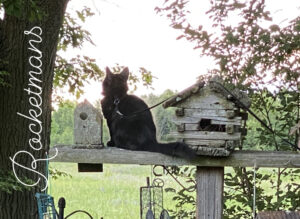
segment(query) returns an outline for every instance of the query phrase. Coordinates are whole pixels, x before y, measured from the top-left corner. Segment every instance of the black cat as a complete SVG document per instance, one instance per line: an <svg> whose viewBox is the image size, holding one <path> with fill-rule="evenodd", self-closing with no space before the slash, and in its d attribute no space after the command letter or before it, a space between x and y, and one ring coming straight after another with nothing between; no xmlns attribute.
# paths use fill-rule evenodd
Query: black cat
<svg viewBox="0 0 300 219"><path fill-rule="evenodd" d="M143 151L158 152L169 155L191 159L195 159L196 155L194 151L187 146L186 144L178 142L163 144L157 142L156 137L156 130L150 110L146 110L148 107L144 101L133 95L128 95L127 92L128 88L127 83L129 72L128 68L126 68L119 74L115 74L111 73L110 69L106 67L106 76L103 82L102 88L104 97L101 102L103 113L108 125L111 139L107 144L109 146L114 146L131 150Z"/></svg>

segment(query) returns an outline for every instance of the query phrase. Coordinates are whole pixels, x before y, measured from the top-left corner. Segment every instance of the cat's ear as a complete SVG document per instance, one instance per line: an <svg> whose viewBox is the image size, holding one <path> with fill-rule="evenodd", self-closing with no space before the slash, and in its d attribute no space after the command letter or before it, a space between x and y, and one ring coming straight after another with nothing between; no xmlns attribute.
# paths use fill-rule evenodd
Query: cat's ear
<svg viewBox="0 0 300 219"><path fill-rule="evenodd" d="M106 77L109 81L110 80L113 74L109 68L110 67L106 67Z"/></svg>
<svg viewBox="0 0 300 219"><path fill-rule="evenodd" d="M107 75L111 75L112 73L110 69L108 68L110 67L106 67L106 73Z"/></svg>
<svg viewBox="0 0 300 219"><path fill-rule="evenodd" d="M126 82L128 79L129 75L129 71L128 67L127 67L123 69L121 73L120 73L125 80Z"/></svg>

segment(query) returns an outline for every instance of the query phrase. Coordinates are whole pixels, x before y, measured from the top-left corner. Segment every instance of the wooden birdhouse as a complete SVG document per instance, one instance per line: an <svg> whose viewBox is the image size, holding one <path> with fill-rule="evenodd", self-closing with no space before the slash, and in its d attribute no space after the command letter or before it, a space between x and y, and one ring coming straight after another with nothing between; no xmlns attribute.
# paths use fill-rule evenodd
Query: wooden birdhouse
<svg viewBox="0 0 300 219"><path fill-rule="evenodd" d="M79 149L98 149L103 147L102 132L103 134L103 119L102 114L91 104L86 100L76 106L74 113L74 141L75 145L74 148ZM78 172L103 172L103 165L95 163L78 163Z"/></svg>
<svg viewBox="0 0 300 219"><path fill-rule="evenodd" d="M170 135L178 140L186 143L200 155L217 156L229 156L230 152L236 147L241 147L242 136L246 134L245 127L245 123L247 119L247 113L241 112L242 105L248 107L250 106L250 102L248 98L244 93L237 90L229 91L223 86L221 81L217 78L210 81L206 87L204 82L199 82L179 93L169 100L164 103L164 107L176 107L174 121L178 130L170 134ZM238 100L235 99L236 96Z"/></svg>
<svg viewBox="0 0 300 219"><path fill-rule="evenodd" d="M86 100L85 101L79 104L76 108L74 114L74 143L76 144L91 145L101 145L103 144L102 137L102 127L103 119L102 115L97 109L93 107L93 105Z"/></svg>

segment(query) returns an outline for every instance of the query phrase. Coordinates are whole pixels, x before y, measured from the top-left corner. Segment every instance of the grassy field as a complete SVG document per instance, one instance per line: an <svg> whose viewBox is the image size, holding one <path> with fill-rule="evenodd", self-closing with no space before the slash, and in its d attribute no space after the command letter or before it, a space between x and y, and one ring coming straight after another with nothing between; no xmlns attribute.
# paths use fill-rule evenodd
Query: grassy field
<svg viewBox="0 0 300 219"><path fill-rule="evenodd" d="M146 186L146 177L153 177L152 175L151 166L129 165L111 165L105 164L103 173L77 173L77 164L65 163L51 163L51 167L55 168L61 171L71 174L73 177L60 177L56 180L52 179L50 181L50 189L49 193L54 197L56 206L59 198L63 196L66 200L65 216L71 212L77 210L87 210L95 219L99 219L102 217L105 219L140 219L140 186ZM164 193L164 209L175 209L175 202L172 200L171 193ZM170 187L177 189L179 189L179 185L169 176L162 177L165 183L165 188ZM262 186L266 192L272 194L271 184L267 182L262 184ZM73 219L84 219L89 217L83 214L78 214L69 218ZM260 169L259 172L267 173L271 173L272 169ZM283 189L288 180L287 180L288 177L283 179ZM226 172L232 172L232 168L226 168ZM232 205L237 203L233 200ZM230 207L231 202L226 204ZM183 178L179 180L183 183Z"/></svg>
<svg viewBox="0 0 300 219"><path fill-rule="evenodd" d="M54 197L55 205L60 197L65 197L67 205L66 203L65 215L66 215L75 210L79 209L88 211L95 219L102 217L105 219L136 219L140 218L140 187L146 185L146 177L151 176L151 166L127 165L104 165L104 169L103 173L77 173L77 164L63 163L51 163L51 167L55 168L61 171L66 172L72 175L72 177L61 177L55 180L53 179L50 180L50 194ZM164 208L174 208L174 203L172 203L171 197L164 193ZM172 186L177 186L170 177L163 177L165 183L165 187ZM69 217L73 219L84 219L89 217L82 214L78 214L76 216Z"/></svg>

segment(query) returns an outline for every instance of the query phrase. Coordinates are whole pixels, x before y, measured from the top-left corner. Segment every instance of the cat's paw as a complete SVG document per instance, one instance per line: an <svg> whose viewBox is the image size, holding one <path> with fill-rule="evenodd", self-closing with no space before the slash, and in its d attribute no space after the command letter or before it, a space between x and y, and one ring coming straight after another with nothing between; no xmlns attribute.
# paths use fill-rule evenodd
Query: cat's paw
<svg viewBox="0 0 300 219"><path fill-rule="evenodd" d="M107 146L112 147L116 146L115 145L113 141L111 140L107 142Z"/></svg>

